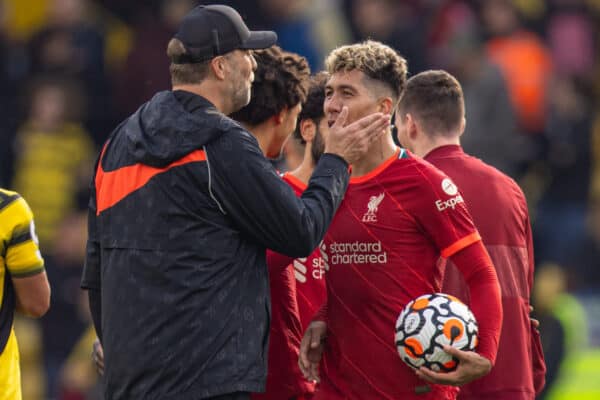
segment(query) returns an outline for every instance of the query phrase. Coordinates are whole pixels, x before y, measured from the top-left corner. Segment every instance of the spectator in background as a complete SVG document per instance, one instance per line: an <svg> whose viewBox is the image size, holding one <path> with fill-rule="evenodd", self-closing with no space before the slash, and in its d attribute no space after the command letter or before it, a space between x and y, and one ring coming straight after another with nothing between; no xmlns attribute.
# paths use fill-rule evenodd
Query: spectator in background
<svg viewBox="0 0 600 400"><path fill-rule="evenodd" d="M28 118L18 131L16 141L16 157L14 185L24 196L30 196L29 202L36 216L40 245L46 256L46 270L55 287L51 310L40 322L41 329L48 398L54 398L57 373L69 350L84 328L84 321L76 316L79 300L78 278L81 274L85 244L85 224L81 224L87 197L87 187L91 174L94 149L93 142L79 119L84 106L80 89L74 82L54 79L44 79L32 82Z"/></svg>
<svg viewBox="0 0 600 400"><path fill-rule="evenodd" d="M0 118L3 122L0 126L0 186L4 187L8 187L13 175L14 161L13 144L16 131L18 127L19 120L18 105L15 101L17 91L17 87L16 83L18 79L11 75L11 58L13 57L11 49L12 45L4 36L0 27Z"/></svg>
<svg viewBox="0 0 600 400"><path fill-rule="evenodd" d="M437 17L442 23L437 27L435 44L430 50L430 55L433 65L451 71L461 83L464 94L465 107L468 119L464 134L461 138L461 145L467 153L480 158L513 178L517 178L522 172L523 167L532 155L530 139L522 134L517 125L516 116L510 99L504 78L499 68L491 62L485 51L479 23L473 11L463 2L452 2Z"/></svg>
<svg viewBox="0 0 600 400"><path fill-rule="evenodd" d="M47 254L51 254L57 238L58 227L66 216L76 209L79 202L85 203L86 187L90 176L94 150L93 142L81 123L80 116L85 106L82 92L75 82L65 80L47 79L32 81L30 87L30 105L27 118L18 131L16 139L16 162L13 186L27 198L36 216L36 220L41 246Z"/></svg>
<svg viewBox="0 0 600 400"><path fill-rule="evenodd" d="M560 318L567 314L560 315L560 310L566 309L558 303L566 298L567 280L566 271L559 264L542 263L537 269L535 277L535 285L532 292L532 303L535 308L535 314L540 323L541 330L540 335L547 368L546 379L546 385L538 398L546 399L558 377L560 366L564 359L567 351L567 335L568 323ZM577 319L581 313L574 307L572 314L573 318ZM570 346L576 348L575 337L570 337ZM568 334L574 334L581 338L576 332L569 332Z"/></svg>
<svg viewBox="0 0 600 400"><path fill-rule="evenodd" d="M534 292L537 311L539 308L540 327L547 326L552 329L542 329L542 340L548 363L548 388L541 394L540 399L557 400L586 399L596 399L600 393L600 344L597 333L599 313L597 292L585 294L568 291L568 273L562 265L551 263L546 263L539 266L536 276L536 287Z"/></svg>
<svg viewBox="0 0 600 400"><path fill-rule="evenodd" d="M58 400L100 400L104 399L102 392L102 385L94 366L90 361L90 349L96 338L96 334L91 323L73 347L67 359L63 364L60 370L59 393Z"/></svg>
<svg viewBox="0 0 600 400"><path fill-rule="evenodd" d="M121 68L117 73L115 85L115 99L117 106L119 120L134 112L140 104L148 100L158 91L168 89L170 85L170 77L168 73L169 61L164 56L164 50L184 15L197 3L193 0L161 0L155 13L148 12L134 22L134 37L130 52Z"/></svg>
<svg viewBox="0 0 600 400"><path fill-rule="evenodd" d="M32 213L25 200L17 193L0 188L0 398L8 400L21 400L21 381L18 344L13 328L14 313L18 312L30 317L38 318L44 315L50 306L50 288L44 267L44 263L38 247Z"/></svg>
<svg viewBox="0 0 600 400"><path fill-rule="evenodd" d="M59 79L69 79L78 81L87 96L88 102L87 112L83 117L85 127L93 136L97 140L104 136L109 128L112 115L112 108L110 87L105 69L104 56L105 45L104 34L94 17L91 0L49 0L48 18L45 26L33 36L29 44L30 62L30 77L38 75L50 75Z"/></svg>
<svg viewBox="0 0 600 400"><path fill-rule="evenodd" d="M590 197L585 223L585 230L583 236L580 240L573 244L569 259L563 264L567 267L565 272L568 284L566 288L572 291L576 291L582 293L599 293L600 287L600 200L600 193L592 193Z"/></svg>
<svg viewBox="0 0 600 400"><path fill-rule="evenodd" d="M549 87L548 116L544 133L545 149L543 160L545 183L537 209L535 233L538 253L540 261L552 261L566 266L577 255L573 252L582 242L585 232L585 225L592 168L591 155L592 110L585 83L574 78L556 76Z"/></svg>
<svg viewBox="0 0 600 400"><path fill-rule="evenodd" d="M531 135L539 135L543 133L547 116L545 104L546 96L546 88L549 81L553 66L550 54L541 38L533 32L526 29L521 24L517 10L510 0L483 0L480 5L480 11L485 30L489 38L485 45L487 53L490 59L499 66L506 80L513 107L517 114L517 120L524 133Z"/></svg>
<svg viewBox="0 0 600 400"><path fill-rule="evenodd" d="M321 50L319 48L319 44L313 34L314 21L307 17L306 9L310 7L310 2L302 0L258 0L258 4L264 12L263 17L267 18L269 25L278 33L278 42L285 48L303 55L313 67L319 65L322 58Z"/></svg>
<svg viewBox="0 0 600 400"><path fill-rule="evenodd" d="M593 85L593 50L594 37L592 15L584 2L580 0L550 2L546 30L549 46L555 67L555 76L549 85L547 101L548 114L544 136L545 145L541 167L544 184L538 208L535 233L541 260L554 262L577 269L573 260L589 265L580 257L593 249L583 250L581 243L590 245L594 242L587 240L585 221L588 203L588 195L592 186L593 153L590 149L593 143L594 100ZM584 283L583 275L577 281Z"/></svg>
<svg viewBox="0 0 600 400"><path fill-rule="evenodd" d="M22 113L19 106L19 92L26 77L26 71L27 58L22 45L17 39L18 35L14 26L15 16L12 8L13 4L0 3L0 118L3 122L0 126L0 187L9 187L14 171L14 138L18 127L22 119Z"/></svg>
<svg viewBox="0 0 600 400"><path fill-rule="evenodd" d="M251 2L238 0L225 2L239 5L243 15L247 15L259 26L272 28L278 35L278 43L284 48L302 55L306 57L312 69L321 68L323 59L329 50L349 40L350 36L347 24L343 17L336 1L300 0L258 0Z"/></svg>
<svg viewBox="0 0 600 400"><path fill-rule="evenodd" d="M594 47L597 33L593 24L597 24L597 14L595 19L592 9L585 0L553 0L548 2L550 8L546 23L546 39L553 61L555 72L562 76L570 76L593 80L595 57Z"/></svg>
<svg viewBox="0 0 600 400"><path fill-rule="evenodd" d="M254 51L257 67L252 88L252 96L249 104L230 115L256 137L262 153L268 158L279 157L284 140L295 130L299 113L306 98L310 70L306 59L296 54L283 51L276 45L268 49ZM274 266L269 262L269 285L271 296L271 319L269 341L267 382L265 393L251 395L253 400L273 400L301 398L315 389L304 379L297 364L302 333L296 297L296 284L293 271L287 264Z"/></svg>
<svg viewBox="0 0 600 400"><path fill-rule="evenodd" d="M422 16L418 5L413 2L390 0L344 0L346 15L351 25L354 41L361 41L367 39L377 40L394 48L408 60L412 72L417 73L426 68L426 41L428 24L419 21Z"/></svg>

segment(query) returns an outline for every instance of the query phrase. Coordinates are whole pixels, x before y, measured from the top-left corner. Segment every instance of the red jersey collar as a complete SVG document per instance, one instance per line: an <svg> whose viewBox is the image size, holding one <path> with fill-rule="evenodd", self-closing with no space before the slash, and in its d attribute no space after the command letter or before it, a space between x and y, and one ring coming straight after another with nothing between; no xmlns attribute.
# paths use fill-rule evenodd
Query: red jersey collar
<svg viewBox="0 0 600 400"><path fill-rule="evenodd" d="M450 144L452 145L445 145L435 148L428 153L423 157L425 160L436 159L465 154L462 148L460 145Z"/></svg>
<svg viewBox="0 0 600 400"><path fill-rule="evenodd" d="M283 178L293 185L301 191L302 191L306 190L307 186L307 185L295 176L290 173L291 172L287 172L283 174Z"/></svg>
<svg viewBox="0 0 600 400"><path fill-rule="evenodd" d="M394 154L382 163L372 171L364 175L356 177L350 177L350 184L354 184L363 183L369 180L379 174L387 168L395 159L402 158L398 156L404 155L405 150L397 146Z"/></svg>

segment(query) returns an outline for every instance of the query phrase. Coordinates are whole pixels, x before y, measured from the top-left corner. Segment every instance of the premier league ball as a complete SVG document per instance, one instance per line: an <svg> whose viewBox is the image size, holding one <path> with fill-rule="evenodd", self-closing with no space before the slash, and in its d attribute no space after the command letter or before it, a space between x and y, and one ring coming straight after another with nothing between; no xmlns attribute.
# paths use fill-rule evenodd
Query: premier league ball
<svg viewBox="0 0 600 400"><path fill-rule="evenodd" d="M449 345L462 350L474 350L477 344L478 326L474 316L468 307L455 297L441 293L434 293L421 296L409 302L401 312L397 320L395 340L396 346L402 360L411 367L416 369L423 366L438 372L448 372L454 370L457 366L457 360L442 350L444 345Z"/></svg>

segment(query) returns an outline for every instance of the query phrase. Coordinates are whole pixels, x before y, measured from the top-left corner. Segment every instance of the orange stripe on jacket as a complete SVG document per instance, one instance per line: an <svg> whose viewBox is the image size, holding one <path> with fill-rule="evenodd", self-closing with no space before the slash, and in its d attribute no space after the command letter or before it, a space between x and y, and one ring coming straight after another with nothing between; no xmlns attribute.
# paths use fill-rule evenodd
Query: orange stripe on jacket
<svg viewBox="0 0 600 400"><path fill-rule="evenodd" d="M97 211L97 215L116 204L130 194L144 186L151 178L172 168L178 166L193 162L206 161L206 156L204 150L196 150L177 160L165 167L159 168L148 166L140 163L120 168L113 171L105 172L102 167L100 161L95 180Z"/></svg>
<svg viewBox="0 0 600 400"><path fill-rule="evenodd" d="M482 239L481 238L478 232L475 232L462 238L457 241L451 245L442 250L441 257L448 258L459 251L472 244Z"/></svg>

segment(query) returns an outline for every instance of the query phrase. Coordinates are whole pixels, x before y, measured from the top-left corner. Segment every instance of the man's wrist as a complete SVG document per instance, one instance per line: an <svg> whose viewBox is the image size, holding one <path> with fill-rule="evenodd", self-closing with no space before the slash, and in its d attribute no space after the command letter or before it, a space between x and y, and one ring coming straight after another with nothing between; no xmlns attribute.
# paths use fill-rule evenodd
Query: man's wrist
<svg viewBox="0 0 600 400"><path fill-rule="evenodd" d="M324 154L320 157L325 157L325 156L337 159L343 162L346 168L350 167L349 166L349 163L341 156L335 153L325 152L327 153L322 153Z"/></svg>

